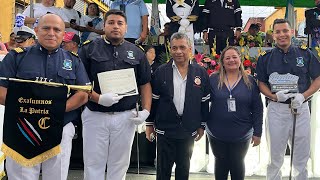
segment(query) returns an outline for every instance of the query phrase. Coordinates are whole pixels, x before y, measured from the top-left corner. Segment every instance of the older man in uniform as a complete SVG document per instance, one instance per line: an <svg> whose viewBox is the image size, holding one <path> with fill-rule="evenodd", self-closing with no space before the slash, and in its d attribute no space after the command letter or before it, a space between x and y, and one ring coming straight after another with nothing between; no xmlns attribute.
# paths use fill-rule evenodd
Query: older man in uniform
<svg viewBox="0 0 320 180"><path fill-rule="evenodd" d="M172 168L174 163L176 164L175 175L175 180L187 180L189 176L190 160L192 155L194 142L199 140L204 135L204 127L209 110L210 89L209 82L209 78L207 72L197 64L190 64L189 58L192 47L189 39L187 35L179 32L172 35L170 43L172 59L169 63L161 66L156 70L152 82L153 102L151 115L147 122L146 136L149 141L153 140L151 134L157 134L157 180L170 180Z"/></svg>
<svg viewBox="0 0 320 180"><path fill-rule="evenodd" d="M4 59L1 66L0 77L15 78L34 80L46 78L48 81L66 84L77 85L85 85L90 83L84 67L77 55L64 50L59 47L62 41L65 27L63 21L59 16L52 14L48 14L41 17L39 21L39 26L35 29L38 39L39 44L25 49L17 48L9 53ZM32 167L25 167L18 164L8 156L6 162L6 168L9 180L38 180L41 168L42 166L42 180L67 180L71 150L72 141L75 131L72 121L74 120L74 110L87 102L88 96L85 92L78 91L71 96L67 101L66 106L63 131L61 143L61 153L56 156L37 165ZM0 83L0 103L4 106L6 97L8 82L2 80ZM72 66L65 67L66 62Z"/></svg>
<svg viewBox="0 0 320 180"><path fill-rule="evenodd" d="M257 68L257 78L259 82L259 86L260 90L269 100L266 124L266 132L271 161L270 159L267 169L267 179L274 180L281 180L281 169L284 159L287 143L291 146L291 141L293 134L293 120L292 109L297 109L295 133L294 138L295 144L293 152L293 167L294 171L293 175L295 180L304 180L308 179L307 164L310 154L310 113L307 101L320 87L320 63L310 50L305 47L296 47L291 44L291 39L293 34L293 30L287 20L283 19L275 19L273 26L273 37L276 43L276 47L262 54L258 61ZM275 72L281 74L285 74L289 73L299 77L298 84L299 93L289 93L285 90L275 93L271 93L269 81L270 75Z"/></svg>
<svg viewBox="0 0 320 180"><path fill-rule="evenodd" d="M107 180L119 180L124 179L129 165L131 150L135 132L135 126L144 122L149 115L152 96L150 83L151 77L151 72L149 64L143 52L133 44L125 40L124 37L127 27L126 15L121 10L109 10L105 16L105 37L91 42L85 42L80 52L80 56L87 70L90 80L94 82L94 91L91 96L90 100L82 114L83 128L84 160L84 179L89 180L105 180L106 163L107 165ZM123 97L115 93L108 92L102 94L100 81L97 74L104 72L111 72L115 70L121 70L123 69L133 69L135 74L136 82L140 90L142 106L142 111L135 110L139 96L137 95Z"/></svg>

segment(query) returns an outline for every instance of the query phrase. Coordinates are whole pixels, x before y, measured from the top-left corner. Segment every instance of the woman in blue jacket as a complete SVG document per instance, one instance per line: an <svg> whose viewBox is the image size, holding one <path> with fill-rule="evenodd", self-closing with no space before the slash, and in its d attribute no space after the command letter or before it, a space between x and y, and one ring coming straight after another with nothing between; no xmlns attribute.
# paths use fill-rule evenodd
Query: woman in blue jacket
<svg viewBox="0 0 320 180"><path fill-rule="evenodd" d="M260 138L262 133L263 107L258 86L253 78L245 73L240 57L240 51L235 47L229 46L221 53L219 73L215 74L210 77L211 95L211 103L210 114L207 123L207 129L208 137L215 159L215 179L220 180L227 180L229 171L232 179L243 180L245 175L245 168L244 159L250 143L256 146L260 144Z"/></svg>

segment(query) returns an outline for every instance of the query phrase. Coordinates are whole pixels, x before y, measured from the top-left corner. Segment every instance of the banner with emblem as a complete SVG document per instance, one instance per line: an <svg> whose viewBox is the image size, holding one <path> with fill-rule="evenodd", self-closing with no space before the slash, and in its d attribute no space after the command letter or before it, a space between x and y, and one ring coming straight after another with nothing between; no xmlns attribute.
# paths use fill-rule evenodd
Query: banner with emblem
<svg viewBox="0 0 320 180"><path fill-rule="evenodd" d="M9 85L7 91L3 130L3 139L2 150L6 156L10 157L22 166L31 167L43 162L55 156L61 152L60 145L62 137L63 125L68 89L66 86L56 87L44 85L43 84L9 81Z"/></svg>

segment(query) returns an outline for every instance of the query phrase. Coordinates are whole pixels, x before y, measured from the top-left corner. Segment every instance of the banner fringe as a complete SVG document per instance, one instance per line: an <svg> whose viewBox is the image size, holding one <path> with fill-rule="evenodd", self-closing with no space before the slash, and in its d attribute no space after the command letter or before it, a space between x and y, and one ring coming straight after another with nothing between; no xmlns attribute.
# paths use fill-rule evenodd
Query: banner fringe
<svg viewBox="0 0 320 180"><path fill-rule="evenodd" d="M3 153L7 156L11 158L19 164L26 167L32 167L45 161L57 155L61 152L61 148L60 145L58 145L51 149L31 159L28 159L24 157L20 154L3 143L1 149Z"/></svg>

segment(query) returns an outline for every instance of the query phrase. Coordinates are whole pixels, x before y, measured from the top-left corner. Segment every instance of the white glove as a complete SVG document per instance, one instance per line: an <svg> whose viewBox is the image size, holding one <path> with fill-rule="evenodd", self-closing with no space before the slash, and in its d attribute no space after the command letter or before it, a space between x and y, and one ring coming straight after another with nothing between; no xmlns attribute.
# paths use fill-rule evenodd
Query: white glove
<svg viewBox="0 0 320 180"><path fill-rule="evenodd" d="M301 106L305 100L304 96L300 93L295 93L297 94L293 94L293 96L290 96L294 98L291 103L293 109L297 109L297 108L301 107Z"/></svg>
<svg viewBox="0 0 320 180"><path fill-rule="evenodd" d="M121 98L122 100L123 96L118 96L117 94L113 93L107 93L105 94L101 94L99 97L98 104L108 107L112 106L114 104L118 103Z"/></svg>
<svg viewBox="0 0 320 180"><path fill-rule="evenodd" d="M150 113L148 110L145 109L141 111L138 111L138 115L137 116L137 111L132 111L132 112L134 116L135 117L133 117L129 119L133 121L135 125L138 125L144 122L148 117Z"/></svg>
<svg viewBox="0 0 320 180"><path fill-rule="evenodd" d="M279 102L284 102L292 96L293 95L289 93L288 95L289 90L280 90L282 91L278 91L276 94L278 103Z"/></svg>
<svg viewBox="0 0 320 180"><path fill-rule="evenodd" d="M190 22L188 19L181 19L179 23L181 26L187 28L185 27L189 26Z"/></svg>

